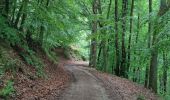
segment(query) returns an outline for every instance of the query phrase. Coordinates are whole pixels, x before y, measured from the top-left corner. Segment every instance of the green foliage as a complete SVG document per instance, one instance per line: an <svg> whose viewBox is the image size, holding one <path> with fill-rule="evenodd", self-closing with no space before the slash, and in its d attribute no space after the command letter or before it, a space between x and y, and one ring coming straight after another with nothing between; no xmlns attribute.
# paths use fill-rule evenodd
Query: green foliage
<svg viewBox="0 0 170 100"><path fill-rule="evenodd" d="M9 9L10 11L7 16L3 16L3 14L7 12L5 12L5 8L3 8L3 13L0 12L0 39L7 41L7 43L13 46L25 62L30 65L35 66L37 73L38 76L45 76L44 73L43 68L43 64L41 60L32 49L40 49L46 53L48 57L57 63L56 60L58 59L51 50L59 46L66 47L75 42L78 40L81 22L78 15L79 13L78 6L74 6L76 4L74 0L66 0L68 1L54 0L49 2L49 6L45 1L40 2L38 1L17 1L13 0L15 1L11 1ZM16 60L8 60L2 62L4 63L3 67L4 71L7 70L11 69L12 70L16 70ZM19 18L19 22L17 24L17 18ZM24 15L26 15L24 20Z"/></svg>
<svg viewBox="0 0 170 100"><path fill-rule="evenodd" d="M96 38L97 54L99 53L100 43L104 40L108 41L104 44L107 48L107 60L108 66L103 65L105 62L104 56L102 51L98 60L97 69L104 71L104 67L106 68L106 72L112 73L113 69L116 69L115 62L116 57L115 52L115 23L114 9L115 5L113 0L110 7L110 12L108 11L109 5L110 0L101 0L101 14L98 8L98 14L93 14L92 6L93 0L50 0L48 5L48 0L28 0L29 2L26 0L11 0L9 6L9 12L5 12L5 6L0 7L0 39L5 41L12 46L18 48L16 50L26 63L35 67L37 71L37 76L45 76L43 69L43 63L40 58L36 52L36 50L44 51L47 56L52 60L57 63L57 55L52 51L57 47L72 48L76 51L67 50L66 55L78 56L79 59L84 58L88 59L89 54L90 40ZM159 18L157 17L160 3L158 0L153 0L153 12L148 14L148 2L145 1L135 0L134 8L134 12L133 16L129 16L130 12L131 1L128 1L128 8L126 18L122 18L122 0L118 0L118 41L119 47L117 48L119 51L119 62L122 63L122 32L125 30L122 30L122 23L123 19L126 19L125 32L125 46L126 56L130 52L131 59L128 63L127 61L125 67L129 62L131 65L127 72L129 79L133 79L134 77L138 77L138 83L144 83L146 70L146 66L149 66L150 62L151 51L155 48L159 50L159 56L161 56L163 51L167 53L168 67L170 63L169 61L170 37L170 24L169 20L170 16L170 11L163 16ZM5 50L0 50L0 74L2 74L7 70L14 72L17 68L17 60L5 58L4 54ZM161 69L163 64L163 57L158 57L158 76L163 76L163 69ZM128 49L129 40L130 32L129 33L130 25L130 18L133 22L132 33L131 31L132 38L130 46L131 47L129 52ZM156 34L156 43L149 48L148 46L149 42L152 44L152 40L148 40L149 34L153 38L153 34ZM91 34L92 24L95 21L97 21L98 27L96 34ZM148 23L150 22L154 24L150 33L148 33ZM17 17L20 20L17 24ZM8 14L5 18L4 14ZM151 20L148 18L151 17ZM3 2L1 2L4 6Z"/></svg>
<svg viewBox="0 0 170 100"><path fill-rule="evenodd" d="M52 61L56 64L58 64L58 59L59 59L55 52L50 50L45 49L45 53L50 60Z"/></svg>
<svg viewBox="0 0 170 100"><path fill-rule="evenodd" d="M170 95L165 95L164 97L163 95L163 100L169 100L170 99Z"/></svg>
<svg viewBox="0 0 170 100"><path fill-rule="evenodd" d="M64 53L66 58L76 60L84 60L85 62L86 58L81 54L80 53L76 48L66 47L65 46L65 50Z"/></svg>
<svg viewBox="0 0 170 100"><path fill-rule="evenodd" d="M34 54L36 53L32 51L31 53L27 54L23 53L21 54L24 59L26 62L26 63L35 67L37 76L42 77L46 77L44 72L44 68L43 70L44 66L43 63L37 54Z"/></svg>
<svg viewBox="0 0 170 100"><path fill-rule="evenodd" d="M0 30L0 38L3 39L7 41L13 45L18 44L20 44L21 40L22 39L18 36L20 36L19 33L20 35L19 31L18 31L14 28L10 27L7 23L6 17L5 19L4 17L0 15L0 27L1 25Z"/></svg>
<svg viewBox="0 0 170 100"><path fill-rule="evenodd" d="M10 57L9 53L11 48L6 45L5 46L7 47L1 46L5 44L1 43L0 44L0 75L2 75L7 71L12 71L10 72L15 73L16 72L18 59L14 59L10 58Z"/></svg>
<svg viewBox="0 0 170 100"><path fill-rule="evenodd" d="M8 99L9 96L15 92L14 86L13 88L14 82L10 80L8 81L7 82L7 83L5 87L1 90L0 91L0 96L6 99Z"/></svg>
<svg viewBox="0 0 170 100"><path fill-rule="evenodd" d="M141 95L140 94L137 98L137 100L145 100L145 97Z"/></svg>

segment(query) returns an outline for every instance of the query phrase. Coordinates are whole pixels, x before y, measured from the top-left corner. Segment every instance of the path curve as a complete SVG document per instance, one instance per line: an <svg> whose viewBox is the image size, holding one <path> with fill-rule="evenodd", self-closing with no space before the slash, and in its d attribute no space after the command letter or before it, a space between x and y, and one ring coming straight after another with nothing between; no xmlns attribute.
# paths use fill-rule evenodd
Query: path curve
<svg viewBox="0 0 170 100"><path fill-rule="evenodd" d="M73 81L70 86L66 89L60 99L61 100L111 100L107 94L105 88L103 87L102 86L103 83L101 82L93 75L88 71L84 69L81 67L79 67L75 65L68 65L64 67L66 68L65 69L71 72L73 76Z"/></svg>

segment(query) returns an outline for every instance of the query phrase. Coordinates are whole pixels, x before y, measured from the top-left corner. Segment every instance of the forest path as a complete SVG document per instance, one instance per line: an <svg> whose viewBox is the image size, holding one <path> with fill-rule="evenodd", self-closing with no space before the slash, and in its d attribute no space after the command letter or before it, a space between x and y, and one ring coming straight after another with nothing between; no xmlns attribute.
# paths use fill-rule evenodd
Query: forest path
<svg viewBox="0 0 170 100"><path fill-rule="evenodd" d="M87 62L77 61L66 61L64 65L64 69L68 71L66 72L69 72L72 80L69 86L65 89L61 95L60 94L59 100L140 100L140 98L144 98L146 100L159 100L157 96L149 90L143 87L143 86L133 82L127 79L121 78L114 75L109 74L97 71L97 70L88 67L88 63Z"/></svg>
<svg viewBox="0 0 170 100"><path fill-rule="evenodd" d="M103 83L101 82L93 75L87 70L86 70L84 66L84 68L80 66L76 65L72 64L74 65L67 65L66 64L65 69L69 71L72 75L73 80L70 86L71 87L69 87L64 91L63 95L62 95L60 100L112 100L110 99L109 99L105 89L102 85Z"/></svg>

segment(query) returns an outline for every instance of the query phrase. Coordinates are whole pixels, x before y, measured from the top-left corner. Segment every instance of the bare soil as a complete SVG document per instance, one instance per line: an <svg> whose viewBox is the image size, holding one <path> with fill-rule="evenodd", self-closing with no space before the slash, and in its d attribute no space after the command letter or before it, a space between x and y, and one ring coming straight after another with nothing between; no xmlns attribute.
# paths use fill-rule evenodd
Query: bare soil
<svg viewBox="0 0 170 100"><path fill-rule="evenodd" d="M69 88L67 88L61 97L60 100L111 100L113 99L109 99L104 87L101 84L103 83L101 82L93 75L88 71L82 68L75 65L67 65L66 64L65 69L69 70L72 74L73 78L73 80Z"/></svg>

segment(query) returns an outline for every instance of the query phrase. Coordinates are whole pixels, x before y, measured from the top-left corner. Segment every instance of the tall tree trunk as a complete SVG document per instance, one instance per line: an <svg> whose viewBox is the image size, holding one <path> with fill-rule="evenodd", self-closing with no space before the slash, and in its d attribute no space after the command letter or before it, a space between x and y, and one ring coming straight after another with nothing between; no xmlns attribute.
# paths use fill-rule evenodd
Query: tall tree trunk
<svg viewBox="0 0 170 100"><path fill-rule="evenodd" d="M104 68L105 73L107 70L108 62L107 58L108 60L108 55L107 48L108 44L107 46L108 42L107 44L107 38L102 38L101 45L100 49L102 50L103 56L103 57L102 65ZM106 19L109 19L110 12L112 0L110 0L108 8L108 10L107 14ZM102 14L101 1L102 0L98 0L99 3L98 8L99 14L103 15ZM107 35L107 30L102 30L101 32L102 36ZM100 29L101 27L102 29L104 25L105 26L103 23L99 22ZM100 52L100 50L98 51Z"/></svg>
<svg viewBox="0 0 170 100"><path fill-rule="evenodd" d="M131 8L130 17L131 17L130 20L130 32L128 44L128 56L127 67L127 71L129 71L131 59L131 43L132 37L133 23L133 18L134 4L134 0L132 0Z"/></svg>
<svg viewBox="0 0 170 100"><path fill-rule="evenodd" d="M168 68L168 64L167 53L166 55L165 51L163 51L163 87L162 85L164 93L168 92L167 91L167 79L168 75L167 74Z"/></svg>
<svg viewBox="0 0 170 100"><path fill-rule="evenodd" d="M120 76L120 58L119 47L119 43L118 30L118 0L115 0L115 74L118 76Z"/></svg>
<svg viewBox="0 0 170 100"><path fill-rule="evenodd" d="M108 70L107 69L108 62L107 57L108 59L107 45L107 39L102 37L107 34L107 30L101 30L101 35L102 39L101 37L101 42L99 46L98 59L96 60L99 62L97 63L101 63L104 71ZM102 15L101 0L98 0L98 4L99 2L98 7L98 11L100 15ZM111 6L112 0L110 0L108 8L108 10L106 18L107 20L109 17ZM99 26L101 29L105 26L104 23L103 23L99 21L98 20ZM101 53L102 53L103 60L100 62Z"/></svg>
<svg viewBox="0 0 170 100"><path fill-rule="evenodd" d="M152 7L152 0L149 0L149 21L148 25L149 23L148 28L148 36L149 34L148 39L148 49L150 49L151 43L151 39L152 25L151 19ZM149 66L147 63L146 67L145 78L145 85L144 85L147 89L148 87L149 73Z"/></svg>
<svg viewBox="0 0 170 100"><path fill-rule="evenodd" d="M107 57L106 54L107 56L106 46L106 42L104 38L103 37L104 34L105 36L106 32L105 30L101 30L101 34L102 36L101 37L102 41L101 39L101 44L99 48L100 48L99 53L102 53L102 58L103 56L102 62L101 62L103 70L106 72L106 70L107 64L106 66L107 60L106 61ZM101 4L101 0L98 0L98 8L97 6L99 14L102 15L102 9ZM98 21L100 29L101 28L103 28L104 24L102 22ZM100 55L99 56L100 58Z"/></svg>
<svg viewBox="0 0 170 100"><path fill-rule="evenodd" d="M138 16L137 27L137 32L135 40L135 43L137 46L138 42L139 35L140 29L140 14L138 12ZM134 72L133 81L136 82L137 82L138 77L137 79L138 71L139 67L137 66L136 65L134 69L133 67L133 74ZM134 55L135 55L137 55L137 51L135 49ZM136 59L138 58L135 56L134 59L135 62L136 60L136 64L137 63Z"/></svg>
<svg viewBox="0 0 170 100"><path fill-rule="evenodd" d="M125 40L126 26L126 20L127 10L127 6L128 0L123 0L122 3L122 49L121 47L122 51L122 58L120 71L121 75L122 76L127 78L127 73L126 58L126 53Z"/></svg>
<svg viewBox="0 0 170 100"><path fill-rule="evenodd" d="M152 50L150 64L150 68L149 81L149 88L153 89L154 92L157 92L157 64L158 50L154 49L155 50ZM153 40L153 43L155 43L155 40Z"/></svg>
<svg viewBox="0 0 170 100"><path fill-rule="evenodd" d="M89 50L91 50L90 54L91 58L89 64L90 67L94 67L95 69L96 65L97 51L96 53L97 49L97 44L96 46L97 42L97 41L95 37L93 37L91 41L91 49ZM92 11L93 9L93 14L96 15L97 15L98 4L97 0L93 0ZM92 22L92 34L96 34L97 32L97 22L98 21L94 20Z"/></svg>
<svg viewBox="0 0 170 100"><path fill-rule="evenodd" d="M150 68L149 79L149 88L150 88L155 92L157 93L157 73L158 75L157 70L158 69L157 66L158 60L157 62L158 54L158 49L155 47L154 46L151 52ZM159 19L159 17L163 16L169 9L170 7L170 5L167 4L170 4L170 0L166 1L167 0L161 0L160 11L159 9L158 17L157 19ZM157 37L157 33L161 32L159 31L161 30L157 30L162 26L159 24L163 24L159 22L158 24L158 20L156 22L155 24L152 42L152 46L153 46L159 41L155 38Z"/></svg>

